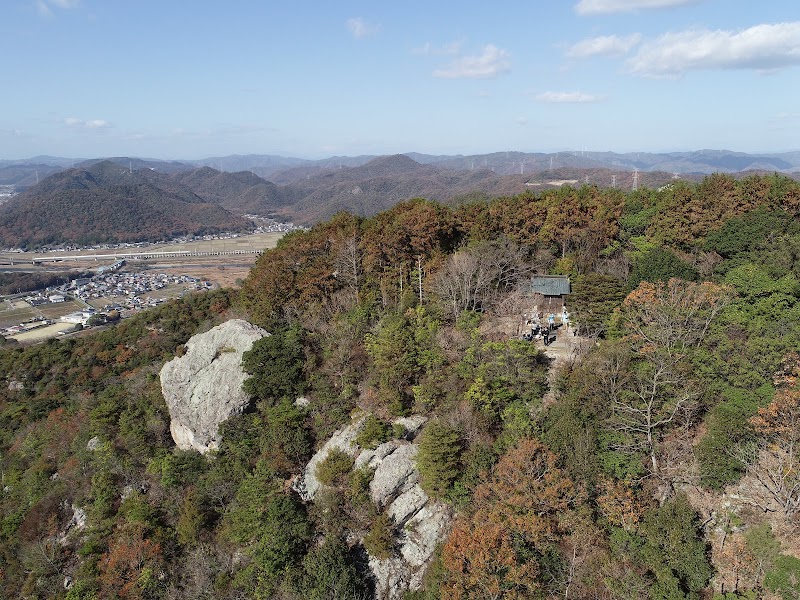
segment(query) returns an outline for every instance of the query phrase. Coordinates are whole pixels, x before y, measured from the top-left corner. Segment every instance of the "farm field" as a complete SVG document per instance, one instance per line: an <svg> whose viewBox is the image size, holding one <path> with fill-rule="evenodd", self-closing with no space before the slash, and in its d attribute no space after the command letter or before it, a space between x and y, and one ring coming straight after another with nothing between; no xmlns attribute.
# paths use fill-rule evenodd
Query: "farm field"
<svg viewBox="0 0 800 600"><path fill-rule="evenodd" d="M0 328L12 326L37 317L43 317L50 320L58 320L61 316L83 309L84 304L72 301L60 303L43 305L38 307L33 307L23 300L5 300L0 305Z"/></svg>
<svg viewBox="0 0 800 600"><path fill-rule="evenodd" d="M148 250L165 252L178 250L185 251L208 252L227 252L239 250L256 250L261 251L265 249L275 247L278 241L284 234L280 232L269 232L242 236L229 239L203 240L174 244L156 244L148 247Z"/></svg>
<svg viewBox="0 0 800 600"><path fill-rule="evenodd" d="M26 342L28 343L40 341L54 337L60 333L74 330L77 326L73 323L67 323L59 322L52 325L46 326L13 336L10 338L20 342Z"/></svg>

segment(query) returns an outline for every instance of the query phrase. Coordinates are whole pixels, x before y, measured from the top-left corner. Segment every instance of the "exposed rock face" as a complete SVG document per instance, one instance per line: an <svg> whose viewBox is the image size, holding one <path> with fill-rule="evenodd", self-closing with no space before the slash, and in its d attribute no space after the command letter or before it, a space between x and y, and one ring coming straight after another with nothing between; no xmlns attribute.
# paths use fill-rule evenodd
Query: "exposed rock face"
<svg viewBox="0 0 800 600"><path fill-rule="evenodd" d="M337 431L314 455L307 465L303 473L294 483L293 487L304 500L312 500L321 486L316 474L316 467L325 460L332 449L337 448L351 456L355 456L361 449L355 444L355 439L363 426L366 416L362 415L354 420L346 427Z"/></svg>
<svg viewBox="0 0 800 600"><path fill-rule="evenodd" d="M171 417L170 430L176 445L181 449L194 449L202 453L219 447L218 425L232 415L241 413L250 401L241 386L248 375L241 368L242 354L251 348L254 342L268 335L266 331L243 320L234 319L226 322L204 333L193 336L186 344L186 354L166 363L160 373L162 391Z"/></svg>
<svg viewBox="0 0 800 600"><path fill-rule="evenodd" d="M413 416L394 419L393 424L398 425L402 425L406 430L405 439L412 440L414 439L428 419L421 415L413 415Z"/></svg>
<svg viewBox="0 0 800 600"><path fill-rule="evenodd" d="M370 493L372 501L379 509L383 509L392 499L417 484L419 477L414 460L418 450L416 445L407 444L398 447L379 462L370 485Z"/></svg>
<svg viewBox="0 0 800 600"><path fill-rule="evenodd" d="M398 600L403 597L406 590L417 590L421 588L426 567L434 552L437 544L445 539L452 520L452 514L448 506L437 502L429 502L406 522L397 540L400 551L398 555L382 561L371 556L368 563L376 580L376 597L388 600Z"/></svg>
<svg viewBox="0 0 800 600"><path fill-rule="evenodd" d="M301 477L295 483L295 489L307 500L312 500L321 487L315 473L317 465L327 457L331 449L335 447L355 457L354 469L367 468L375 470L370 486L370 496L377 509L390 515L399 533L396 539L397 555L384 560L370 556L368 564L375 578L377 599L399 600L407 590L419 590L424 573L438 543L445 539L452 521L452 512L446 504L431 501L419 485L419 474L414 460L419 448L407 439L413 439L425 421L424 417L411 417L402 421L408 433L403 440L390 440L371 450L362 450L356 445L355 440L365 420L365 415L361 415L335 434L312 458Z"/></svg>
<svg viewBox="0 0 800 600"><path fill-rule="evenodd" d="M87 514L85 510L73 504L69 506L72 511L72 516L69 522L59 536L58 541L62 546L68 544L68 536L72 533L76 533L85 530L87 522Z"/></svg>
<svg viewBox="0 0 800 600"><path fill-rule="evenodd" d="M354 468L359 469L363 467L374 469L381 463L384 458L396 450L399 445L398 440L391 440L372 450L366 449L360 452L355 462Z"/></svg>
<svg viewBox="0 0 800 600"><path fill-rule="evenodd" d="M425 569L438 543L446 537L452 520L452 513L446 504L431 501L419 484L419 474L414 460L419 448L414 444L391 441L378 447L367 464L375 468L375 473L370 485L371 498L378 508L386 511L400 531L396 541L400 554L385 560L370 557L369 565L376 580L376 594L379 598L393 600L401 598L406 590L416 590L421 587Z"/></svg>

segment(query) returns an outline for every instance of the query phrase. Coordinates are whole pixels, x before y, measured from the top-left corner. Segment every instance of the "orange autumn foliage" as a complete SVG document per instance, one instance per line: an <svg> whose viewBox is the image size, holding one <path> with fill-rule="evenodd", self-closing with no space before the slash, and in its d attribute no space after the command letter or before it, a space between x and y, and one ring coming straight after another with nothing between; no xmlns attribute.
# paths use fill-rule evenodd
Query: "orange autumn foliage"
<svg viewBox="0 0 800 600"><path fill-rule="evenodd" d="M442 598L453 600L468 598L527 598L541 586L536 577L540 569L534 554L559 541L563 532L559 525L567 511L571 510L579 494L574 484L557 466L557 457L538 440L525 438L504 455L475 491L475 513L459 520L443 550L443 562L450 576L442 588Z"/></svg>
<svg viewBox="0 0 800 600"><path fill-rule="evenodd" d="M119 529L110 544L107 552L103 554L99 562L101 598L121 598L137 600L145 597L144 593L149 581L157 577L162 570L163 557L160 544L152 539L145 537L145 527L140 524L128 524Z"/></svg>

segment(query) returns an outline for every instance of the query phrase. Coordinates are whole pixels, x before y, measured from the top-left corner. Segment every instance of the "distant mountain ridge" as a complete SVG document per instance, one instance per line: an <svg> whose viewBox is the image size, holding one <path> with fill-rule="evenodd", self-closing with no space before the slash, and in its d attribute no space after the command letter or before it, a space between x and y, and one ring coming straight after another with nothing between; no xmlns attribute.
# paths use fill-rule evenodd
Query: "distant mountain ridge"
<svg viewBox="0 0 800 600"><path fill-rule="evenodd" d="M0 246L31 247L69 243L86 245L107 242L155 241L183 234L195 234L246 230L251 226L249 222L202 198L169 177L147 169L136 171L125 169L110 161L102 161L85 168L70 169L52 175L0 207Z"/></svg>
<svg viewBox="0 0 800 600"><path fill-rule="evenodd" d="M681 174L709 174L715 172L738 172L758 169L782 172L800 171L800 150L781 152L747 153L726 150L703 149L692 151L658 152L564 151L550 153L509 151L467 155L433 155L415 152L402 153L419 164L427 164L459 170L492 169L499 174L529 173L565 167L674 172ZM164 160L149 158L126 158L76 159L48 156L39 156L28 159L0 160L0 184L12 182L3 181L2 172L5 167L34 165L63 168L106 160L126 165L131 160L135 169L145 167L164 172L171 172L206 166L225 172L249 171L275 183L284 184L323 172L361 166L383 155L335 156L322 159L310 159L273 155L248 154L206 158L197 160ZM286 173L294 173L294 177L287 178Z"/></svg>
<svg viewBox="0 0 800 600"><path fill-rule="evenodd" d="M243 167L233 172L185 162L123 157L84 160L76 167L49 174L59 166L18 162L0 167L0 185L4 175L26 182L28 189L0 207L0 245L137 241L193 233L244 229L247 223L240 215L253 214L308 224L325 220L340 210L367 217L416 196L451 204L470 199L512 195L566 184L629 188L637 181L642 187L660 187L677 179L700 180L706 172L800 171L800 152L754 155L724 151L705 150L687 153L629 153L571 152L554 154L507 152L467 156L408 154L374 157L333 157L318 161L262 155L231 156L192 163L215 162L230 168ZM257 174L258 170L271 172L269 180Z"/></svg>

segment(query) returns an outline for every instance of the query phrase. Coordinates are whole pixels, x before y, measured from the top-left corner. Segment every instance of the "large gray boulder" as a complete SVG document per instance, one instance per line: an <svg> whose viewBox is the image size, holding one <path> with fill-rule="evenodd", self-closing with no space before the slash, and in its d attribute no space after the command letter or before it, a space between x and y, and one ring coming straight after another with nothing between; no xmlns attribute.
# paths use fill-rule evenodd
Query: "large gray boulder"
<svg viewBox="0 0 800 600"><path fill-rule="evenodd" d="M243 320L235 319L226 322L204 333L193 336L186 344L185 354L166 363L160 373L162 391L171 417L170 430L177 447L181 449L193 449L205 453L219 446L218 425L232 415L240 414L249 403L250 397L242 390L242 384L248 376L241 368L242 354L250 349L255 341L269 335L266 331Z"/></svg>
<svg viewBox="0 0 800 600"><path fill-rule="evenodd" d="M399 532L395 541L399 554L386 559L369 556L369 565L376 582L376 597L385 600L399 600L407 590L420 590L425 570L433 555L437 544L446 538L452 521L452 512L446 504L432 501L422 489L419 483L419 473L415 462L418 446L412 443L389 442L378 448L367 464L375 470L370 486L370 497L379 510L385 509Z"/></svg>

